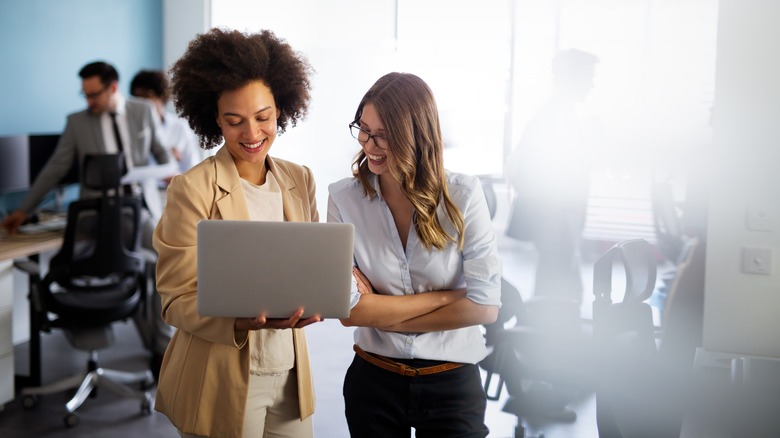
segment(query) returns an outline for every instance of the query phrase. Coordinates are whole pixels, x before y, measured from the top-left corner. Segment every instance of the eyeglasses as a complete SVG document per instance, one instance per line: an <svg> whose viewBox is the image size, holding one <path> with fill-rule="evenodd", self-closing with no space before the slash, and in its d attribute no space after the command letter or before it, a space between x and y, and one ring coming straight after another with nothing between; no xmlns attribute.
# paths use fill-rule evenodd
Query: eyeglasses
<svg viewBox="0 0 780 438"><path fill-rule="evenodd" d="M89 93L87 93L83 91L80 93L84 98L88 100L92 100L96 99L102 95L102 94L108 90L108 87L103 87L100 91Z"/></svg>
<svg viewBox="0 0 780 438"><path fill-rule="evenodd" d="M375 144L379 149L386 150L388 147L388 137L383 135L371 134L367 131L363 129L353 121L349 126L351 134L362 145L367 144L369 140L373 139Z"/></svg>

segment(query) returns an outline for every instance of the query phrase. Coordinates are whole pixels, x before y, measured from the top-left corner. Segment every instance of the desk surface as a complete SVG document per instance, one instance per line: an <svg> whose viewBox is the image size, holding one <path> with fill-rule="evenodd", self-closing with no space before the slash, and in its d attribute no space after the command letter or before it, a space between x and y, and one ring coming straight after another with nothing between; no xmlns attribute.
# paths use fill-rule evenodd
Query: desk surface
<svg viewBox="0 0 780 438"><path fill-rule="evenodd" d="M7 235L3 229L0 233L0 261L25 257L47 251L55 250L61 247L63 238L63 231L58 231L44 232L37 234L23 234Z"/></svg>

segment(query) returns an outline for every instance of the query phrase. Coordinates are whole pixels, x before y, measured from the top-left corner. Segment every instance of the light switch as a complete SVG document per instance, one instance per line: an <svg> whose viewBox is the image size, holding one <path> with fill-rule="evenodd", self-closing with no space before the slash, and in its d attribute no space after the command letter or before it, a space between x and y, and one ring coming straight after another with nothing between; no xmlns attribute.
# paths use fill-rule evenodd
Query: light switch
<svg viewBox="0 0 780 438"><path fill-rule="evenodd" d="M757 205L748 207L747 218L747 222L746 226L748 230L755 231L772 231L773 226L772 221L772 214L769 208Z"/></svg>
<svg viewBox="0 0 780 438"><path fill-rule="evenodd" d="M752 274L767 275L771 274L772 262L772 248L743 247L741 256L742 268L742 272L748 274Z"/></svg>

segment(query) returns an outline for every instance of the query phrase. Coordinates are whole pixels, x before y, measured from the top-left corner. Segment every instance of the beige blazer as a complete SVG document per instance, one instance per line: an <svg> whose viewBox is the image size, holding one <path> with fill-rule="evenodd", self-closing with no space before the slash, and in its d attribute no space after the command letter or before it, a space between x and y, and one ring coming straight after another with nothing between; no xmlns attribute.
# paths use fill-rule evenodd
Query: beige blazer
<svg viewBox="0 0 780 438"><path fill-rule="evenodd" d="M214 157L208 158L184 174L174 177L167 191L166 207L154 234L154 247L159 255L157 266L157 288L162 300L162 318L177 329L166 351L162 365L156 398L155 409L165 414L178 429L189 434L212 437L241 437L248 386L250 360L247 332L235 332L233 318L201 317L197 311L197 223L203 219L249 220L249 214L238 173L229 151L223 146ZM315 184L309 168L269 157L266 163L281 187L285 221L319 221L315 198ZM302 419L314 414L315 398L304 331L294 329L295 366L298 383L300 414Z"/></svg>

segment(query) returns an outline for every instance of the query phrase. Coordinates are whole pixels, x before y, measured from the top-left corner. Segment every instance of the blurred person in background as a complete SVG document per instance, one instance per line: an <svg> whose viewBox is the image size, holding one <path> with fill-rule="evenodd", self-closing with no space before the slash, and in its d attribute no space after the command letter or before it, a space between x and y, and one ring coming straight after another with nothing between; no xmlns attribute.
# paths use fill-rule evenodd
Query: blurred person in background
<svg viewBox="0 0 780 438"><path fill-rule="evenodd" d="M594 72L598 59L595 55L574 48L557 52L552 62L553 89L550 96L525 127L519 143L508 159L507 176L516 194L507 234L511 237L534 242L538 255L535 277L534 295L564 297L581 303L583 291L580 261L580 241L585 222L594 150L591 146L591 130L578 114L579 106L587 97L593 87Z"/></svg>
<svg viewBox="0 0 780 438"><path fill-rule="evenodd" d="M181 173L185 172L199 162L201 158L198 137L190 128L186 121L166 109L170 95L169 82L165 72L158 70L141 70L133 77L130 87L131 96L146 99L153 104L160 125L160 129L164 144L170 148L170 152L176 160Z"/></svg>

